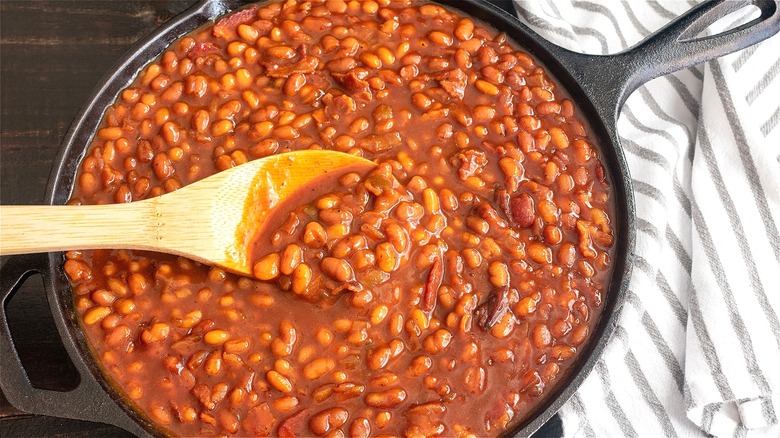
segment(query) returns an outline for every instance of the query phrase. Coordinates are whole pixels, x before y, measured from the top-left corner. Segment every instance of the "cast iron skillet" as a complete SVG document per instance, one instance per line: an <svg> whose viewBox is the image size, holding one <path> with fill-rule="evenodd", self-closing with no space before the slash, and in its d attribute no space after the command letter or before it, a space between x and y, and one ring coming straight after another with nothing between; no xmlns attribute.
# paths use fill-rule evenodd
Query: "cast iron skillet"
<svg viewBox="0 0 780 438"><path fill-rule="evenodd" d="M546 41L512 16L483 0L446 0L441 1L504 32L539 60L575 100L601 145L601 156L613 188L616 202L616 253L613 273L603 305L603 312L586 347L564 380L529 417L509 434L526 436L537 430L572 396L601 355L616 325L630 277L635 236L635 213L631 180L616 130L619 112L627 96L647 80L748 47L770 37L780 30L780 8L777 0L717 0L697 6L630 49L614 55L598 56L575 53ZM79 328L69 284L63 270L63 253L11 256L0 268L0 289L4 306L0 316L0 355L4 358L0 373L0 387L11 404L25 412L113 424L139 436L162 435L149 421L134 411L102 375ZM64 204L70 196L77 170L105 109L132 80L137 72L179 37L224 14L245 4L248 0L202 0L137 44L101 81L89 102L76 118L67 133L49 179L46 196L47 204ZM5 305L20 283L34 271L42 274L50 307L64 345L81 377L79 385L73 391L63 392L36 389L30 384L13 344L5 315ZM759 7L760 16L746 24L719 35L699 38L699 34L717 20L748 5Z"/></svg>

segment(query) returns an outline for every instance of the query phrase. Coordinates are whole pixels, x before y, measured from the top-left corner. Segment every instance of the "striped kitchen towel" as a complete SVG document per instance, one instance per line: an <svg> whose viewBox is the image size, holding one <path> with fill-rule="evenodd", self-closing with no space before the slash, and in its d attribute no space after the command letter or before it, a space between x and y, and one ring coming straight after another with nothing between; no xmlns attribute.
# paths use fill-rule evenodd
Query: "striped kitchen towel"
<svg viewBox="0 0 780 438"><path fill-rule="evenodd" d="M615 335L595 369L561 411L565 435L592 437L617 436L780 436L780 238L780 77L780 35L754 47L653 81L638 89L628 100L617 125L635 187L637 214L636 261L626 303ZM697 3L681 1L514 0L519 18L547 39L573 50L600 55L627 49ZM725 29L742 15L722 19Z"/></svg>

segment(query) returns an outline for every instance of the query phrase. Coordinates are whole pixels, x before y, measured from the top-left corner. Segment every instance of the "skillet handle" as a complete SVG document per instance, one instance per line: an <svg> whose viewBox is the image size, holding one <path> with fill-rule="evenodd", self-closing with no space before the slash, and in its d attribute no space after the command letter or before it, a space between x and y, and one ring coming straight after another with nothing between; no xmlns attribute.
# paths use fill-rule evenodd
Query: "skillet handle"
<svg viewBox="0 0 780 438"><path fill-rule="evenodd" d="M633 80L635 88L651 79L738 51L763 41L780 31L780 6L776 0L718 0L698 5L622 54L634 58L634 71ZM710 36L697 36L711 25L730 14L750 6L757 7L760 12L758 17L738 27Z"/></svg>
<svg viewBox="0 0 780 438"><path fill-rule="evenodd" d="M726 55L758 43L780 32L780 0L712 0L699 4L629 49L612 55L586 55L565 50L564 63L585 87L587 92L596 105L596 109L606 121L616 123L621 108L627 97L640 86L652 79ZM698 36L701 32L724 17L749 6L756 6L761 13L758 17L738 27L710 36Z"/></svg>
<svg viewBox="0 0 780 438"><path fill-rule="evenodd" d="M148 435L139 425L131 420L95 380L85 376L89 371L84 363L74 356L73 349L64 341L65 347L79 373L79 384L75 389L68 391L58 391L38 389L32 385L23 366L14 344L9 327L5 309L9 300L27 278L35 272L46 276L48 259L46 254L26 254L5 257L0 267L0 301L2 305L0 312L0 355L2 362L0 369L0 387L8 402L17 409L28 413L89 421L102 421L125 429L139 436Z"/></svg>

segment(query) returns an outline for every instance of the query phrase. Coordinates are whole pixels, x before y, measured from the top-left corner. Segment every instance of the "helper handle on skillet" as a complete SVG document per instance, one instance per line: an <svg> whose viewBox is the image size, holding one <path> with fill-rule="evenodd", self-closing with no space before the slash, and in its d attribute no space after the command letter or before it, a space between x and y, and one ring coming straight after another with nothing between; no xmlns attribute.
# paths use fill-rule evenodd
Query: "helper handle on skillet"
<svg viewBox="0 0 780 438"><path fill-rule="evenodd" d="M634 46L620 53L602 56L577 53L555 46L552 52L562 52L558 58L583 87L606 122L615 124L622 106L628 96L640 86L652 79L723 56L761 42L780 31L780 6L777 0L714 0L699 4ZM760 16L743 25L711 36L699 36L700 33L719 20L750 5L757 7L760 11Z"/></svg>
<svg viewBox="0 0 780 438"><path fill-rule="evenodd" d="M13 342L6 314L7 303L26 278L35 273L46 275L48 259L46 254L25 254L6 257L0 268L0 301L2 305L0 312L0 357L4 358L0 371L0 386L4 395L11 404L22 411L45 415L71 418L89 421L114 418L113 424L118 425L138 435L145 433L138 424L130 420L122 410L102 389L94 379L84 378L86 367L72 351L67 342L63 343L80 375L78 387L69 391L57 391L34 388L25 371Z"/></svg>

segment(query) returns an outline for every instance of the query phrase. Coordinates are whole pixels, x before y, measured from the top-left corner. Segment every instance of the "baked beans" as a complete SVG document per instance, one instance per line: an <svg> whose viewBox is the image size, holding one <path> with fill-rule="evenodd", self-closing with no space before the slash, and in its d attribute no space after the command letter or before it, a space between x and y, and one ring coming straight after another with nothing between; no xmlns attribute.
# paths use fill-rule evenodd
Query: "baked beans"
<svg viewBox="0 0 780 438"><path fill-rule="evenodd" d="M535 59L487 25L437 5L406 0L290 0L246 7L179 39L138 75L107 110L79 170L71 204L97 204L135 201L167 193L220 171L268 155L303 149L329 149L362 156L378 163L374 169L318 180L304 196L273 211L265 228L252 240L253 278L244 278L179 257L128 250L68 251L64 268L72 283L75 306L96 359L129 402L167 434L187 436L217 435L342 436L480 436L501 434L526 417L567 373L598 319L611 268L613 241L611 190L595 144L573 103Z"/></svg>

